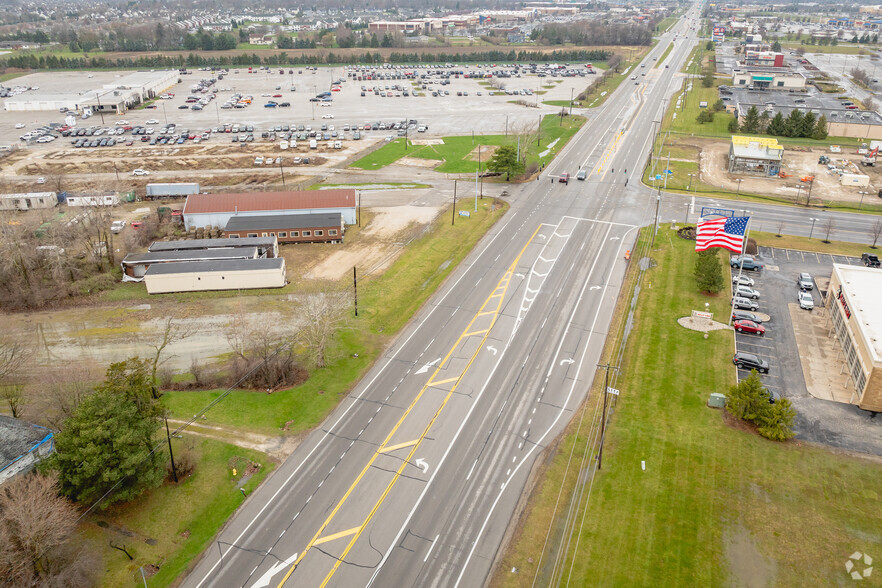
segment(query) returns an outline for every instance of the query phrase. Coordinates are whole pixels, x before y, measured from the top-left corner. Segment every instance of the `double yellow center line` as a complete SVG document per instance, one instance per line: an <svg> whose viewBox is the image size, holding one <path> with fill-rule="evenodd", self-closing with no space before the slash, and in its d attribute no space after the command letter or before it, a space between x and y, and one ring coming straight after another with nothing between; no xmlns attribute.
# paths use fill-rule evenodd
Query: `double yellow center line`
<svg viewBox="0 0 882 588"><path fill-rule="evenodd" d="M516 268L527 248L539 232L540 227L537 228L474 316L430 377L363 468L293 564L279 584L279 588L285 584L310 550L315 546L345 537L352 537L320 585L326 586L390 492L431 428L440 415L465 374L473 363L487 338L501 311L505 296ZM358 486L379 456L408 446L410 450L362 523L355 527L336 533L322 536L324 532ZM450 383L454 383L417 439L391 445L389 444L393 437L429 388L437 388ZM438 380L434 379L448 366L449 360L463 341L470 337L480 337L481 340L458 375Z"/></svg>

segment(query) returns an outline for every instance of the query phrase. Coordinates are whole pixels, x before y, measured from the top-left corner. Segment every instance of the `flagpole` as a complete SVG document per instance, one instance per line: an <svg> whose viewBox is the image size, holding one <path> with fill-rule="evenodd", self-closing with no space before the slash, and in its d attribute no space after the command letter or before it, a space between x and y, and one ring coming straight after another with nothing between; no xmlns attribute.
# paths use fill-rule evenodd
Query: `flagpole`
<svg viewBox="0 0 882 588"><path fill-rule="evenodd" d="M743 273L743 264L749 233L749 221L750 217L748 216L748 220L745 228L745 232L742 247L739 266L738 279L737 284L740 284L740 279ZM727 325L731 326L733 321L732 319L735 308L735 301L737 289L733 283L733 292L731 308Z"/></svg>

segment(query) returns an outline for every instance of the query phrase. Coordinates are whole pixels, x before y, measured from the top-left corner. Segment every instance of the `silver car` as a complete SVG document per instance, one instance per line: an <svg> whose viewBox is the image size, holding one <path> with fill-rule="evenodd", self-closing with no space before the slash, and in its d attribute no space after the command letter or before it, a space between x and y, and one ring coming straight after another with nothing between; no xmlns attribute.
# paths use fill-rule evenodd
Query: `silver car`
<svg viewBox="0 0 882 588"><path fill-rule="evenodd" d="M732 300L735 309L739 309L752 311L756 311L759 307L757 302L753 300L739 296L735 296Z"/></svg>
<svg viewBox="0 0 882 588"><path fill-rule="evenodd" d="M753 287L755 283L754 279L748 276L744 275L739 276L735 275L732 279L733 284L744 285L744 286Z"/></svg>
<svg viewBox="0 0 882 588"><path fill-rule="evenodd" d="M806 291L800 291L798 295L798 301L801 309L813 310L814 306L813 298L810 292Z"/></svg>
<svg viewBox="0 0 882 588"><path fill-rule="evenodd" d="M760 299L760 292L754 289L744 285L737 285L735 289L735 295L741 297L753 299Z"/></svg>

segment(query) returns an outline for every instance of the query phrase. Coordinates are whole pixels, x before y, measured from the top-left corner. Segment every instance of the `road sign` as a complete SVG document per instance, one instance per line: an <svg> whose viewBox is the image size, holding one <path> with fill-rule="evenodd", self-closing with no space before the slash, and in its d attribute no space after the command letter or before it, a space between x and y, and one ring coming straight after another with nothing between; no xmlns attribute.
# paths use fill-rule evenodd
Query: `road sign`
<svg viewBox="0 0 882 588"><path fill-rule="evenodd" d="M662 175L660 174L656 174L655 178L656 180L660 180L662 179Z"/></svg>
<svg viewBox="0 0 882 588"><path fill-rule="evenodd" d="M703 218L707 216L713 216L734 217L734 210L718 208L710 207L702 207L700 217Z"/></svg>
<svg viewBox="0 0 882 588"><path fill-rule="evenodd" d="M458 214L463 217L470 217L470 211L460 210Z"/></svg>
<svg viewBox="0 0 882 588"><path fill-rule="evenodd" d="M619 395L619 391L620 390L608 387L607 388L607 393L613 395L617 396Z"/></svg>
<svg viewBox="0 0 882 588"><path fill-rule="evenodd" d="M668 169L666 169L664 173L667 175L671 175L673 174L672 170Z"/></svg>

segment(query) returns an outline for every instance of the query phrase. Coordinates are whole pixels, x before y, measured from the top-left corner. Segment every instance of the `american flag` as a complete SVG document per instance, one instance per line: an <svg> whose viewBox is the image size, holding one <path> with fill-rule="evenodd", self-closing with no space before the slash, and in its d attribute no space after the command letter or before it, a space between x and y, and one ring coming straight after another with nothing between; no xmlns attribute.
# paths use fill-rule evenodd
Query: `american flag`
<svg viewBox="0 0 882 588"><path fill-rule="evenodd" d="M696 233L696 251L703 251L713 247L722 247L738 253L742 253L745 233L749 219L747 216L726 218L726 217L699 221Z"/></svg>

